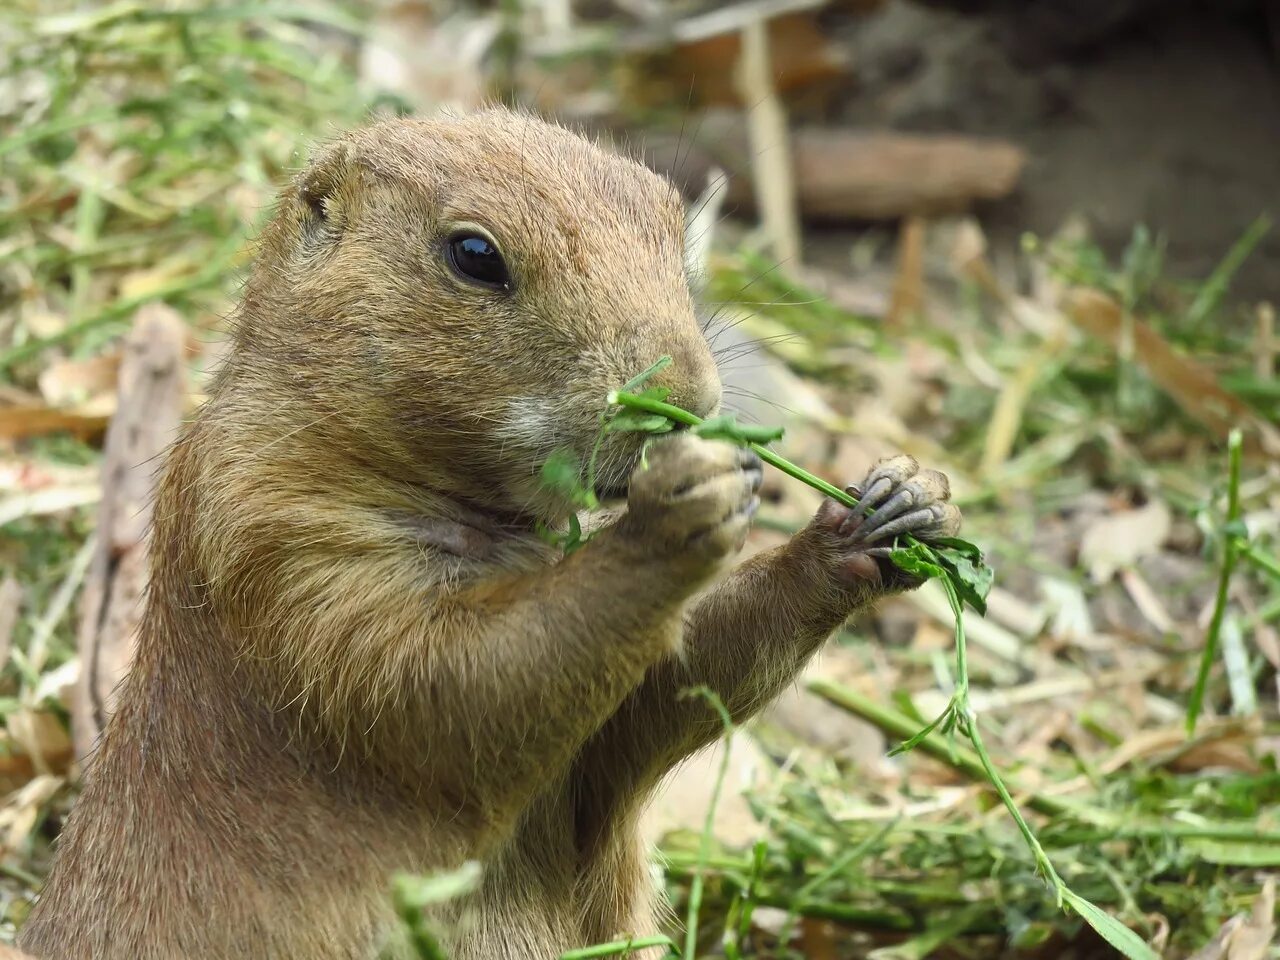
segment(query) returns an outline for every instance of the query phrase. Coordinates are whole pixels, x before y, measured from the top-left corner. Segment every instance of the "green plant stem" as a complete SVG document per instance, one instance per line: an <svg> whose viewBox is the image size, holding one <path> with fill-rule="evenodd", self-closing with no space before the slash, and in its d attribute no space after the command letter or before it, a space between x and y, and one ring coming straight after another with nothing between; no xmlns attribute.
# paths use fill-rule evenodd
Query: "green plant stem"
<svg viewBox="0 0 1280 960"><path fill-rule="evenodd" d="M421 911L410 905L402 902L398 904L400 916L407 929L411 944L419 960L448 960L445 952L433 933L426 928L421 915Z"/></svg>
<svg viewBox="0 0 1280 960"><path fill-rule="evenodd" d="M1016 824L1034 858L1037 867L1053 891L1059 909L1066 903L1099 933L1132 960L1147 960L1156 956L1148 946L1115 919L1072 891L1060 878L1025 819L987 753L969 702L966 643L962 620L963 606L957 587L943 567L936 553L925 544L917 548L914 538L904 537L919 555L893 560L908 569L941 579L955 618L957 688L945 712L920 733L903 732L909 746L929 742L940 723L948 733L958 728L970 739L975 751L964 758L971 776L989 781ZM610 393L607 403L637 410L695 428L705 422L696 415L655 398L636 395L623 390ZM857 503L853 497L757 443L746 443L761 459L848 507ZM701 903L703 870L700 866L691 883L689 916L686 933L685 960L695 960L697 914ZM944 758L958 764L960 751L950 742ZM706 852L711 813L700 850L700 860ZM723 767L713 793L713 808L724 774ZM1042 805L1053 808L1061 802L1047 803L1041 798Z"/></svg>
<svg viewBox="0 0 1280 960"><path fill-rule="evenodd" d="M870 850L890 833L897 821L889 821L878 831L865 837L862 841L847 849L825 869L805 882L797 892L793 904L788 907L787 914L778 937L779 942L785 944L790 942L790 935L799 916L799 906L810 900L818 889L826 882L839 874L849 865L861 860Z"/></svg>
<svg viewBox="0 0 1280 960"><path fill-rule="evenodd" d="M24 131L16 132L0 141L0 157L47 138L89 127L98 127L103 124L119 121L120 113L113 109L103 109L79 115L63 116L30 126Z"/></svg>
<svg viewBox="0 0 1280 960"><path fill-rule="evenodd" d="M1275 579L1280 581L1280 561L1269 555L1261 553L1254 546L1246 544L1240 548L1240 556L1260 570Z"/></svg>
<svg viewBox="0 0 1280 960"><path fill-rule="evenodd" d="M1006 809L1014 820L1026 844L1031 851L1039 869L1055 893L1057 905L1061 907L1066 886L1057 873L1043 848L1025 820L1007 787L992 763L978 728L975 715L969 709L966 701L959 721L962 732L970 739L986 776L996 791Z"/></svg>
<svg viewBox="0 0 1280 960"><path fill-rule="evenodd" d="M787 893L765 887L756 893L755 900L759 905L782 910L792 910L805 917L830 920L859 926L898 931L913 931L918 925L909 914L891 907L865 907L818 898L801 900L793 893ZM698 867L673 862L668 867L668 874L691 881L698 876ZM740 890L744 877L727 875L723 879ZM746 864L734 861L734 867L746 867Z"/></svg>
<svg viewBox="0 0 1280 960"><path fill-rule="evenodd" d="M673 948L675 943L665 936L651 936L642 938L619 940L568 951L561 954L559 960L593 960L604 957L625 956L636 950L655 947Z"/></svg>
<svg viewBox="0 0 1280 960"><path fill-rule="evenodd" d="M711 856L711 847L714 835L715 817L724 783L728 774L733 728L731 716L717 694L708 687L700 686L682 695L687 696L701 696L720 717L725 733L723 752L712 792L699 842L698 865L690 884L683 957L687 960L696 960L696 950L700 911L705 880L706 865Z"/></svg>
<svg viewBox="0 0 1280 960"><path fill-rule="evenodd" d="M1101 810L1083 803L1034 791L1012 780L1012 792L1025 797L1028 806L1046 816L1072 819L1100 831L1080 838L1081 842L1098 839L1131 838L1156 839L1170 837L1181 839L1212 839L1226 841L1243 841L1280 845L1280 830L1262 831L1255 824L1213 823L1196 824L1179 821L1147 821L1124 813ZM812 680L806 687L829 702L866 720L894 737L904 739L913 736L919 725L915 719L876 702L851 689L827 680ZM930 756L947 764L971 779L980 781L986 777L986 769L978 754L962 747L951 749L943 737L935 734L920 740L918 748Z"/></svg>
<svg viewBox="0 0 1280 960"><path fill-rule="evenodd" d="M1229 471L1228 490L1228 506L1222 560L1214 608L1196 678L1189 699L1186 721L1187 734L1193 734L1202 709L1210 671L1216 658L1228 599L1230 582L1241 550L1241 538L1230 532L1231 526L1239 521L1241 509L1239 495L1242 458L1242 433L1238 430L1232 430L1228 442Z"/></svg>
<svg viewBox="0 0 1280 960"><path fill-rule="evenodd" d="M898 739L905 740L912 738L918 731L919 723L910 717L867 698L853 690L828 680L818 679L808 683L808 689L835 705L868 721ZM934 758L948 764L971 779L982 780L986 774L985 764L976 752L957 746L953 749L941 735L931 734L920 741L917 748ZM1033 809L1050 816L1074 815L1078 810L1067 802L1060 799L1026 791L1015 785L1017 793L1028 795L1028 803Z"/></svg>
<svg viewBox="0 0 1280 960"><path fill-rule="evenodd" d="M851 507L857 505L857 500L845 491L814 475L762 445L751 442L749 447L763 460L790 476L812 487L846 506ZM687 426L696 427L703 422L702 418L674 405L625 392L613 392L608 397L608 403L663 416Z"/></svg>
<svg viewBox="0 0 1280 960"><path fill-rule="evenodd" d="M757 896L763 876L768 849L767 841L759 840L753 845L751 862L747 885L740 893L737 899L738 907L737 924L730 930L726 930L725 947L726 953L731 955L731 960L741 960L743 953L743 943L748 940L752 927L751 921L757 901ZM779 938L781 942L786 942L784 938Z"/></svg>
<svg viewBox="0 0 1280 960"><path fill-rule="evenodd" d="M941 581L953 613L955 628L956 685L955 700L966 713L971 713L969 702L969 679L967 663L967 641L963 623L963 606L954 586L949 578L943 577Z"/></svg>

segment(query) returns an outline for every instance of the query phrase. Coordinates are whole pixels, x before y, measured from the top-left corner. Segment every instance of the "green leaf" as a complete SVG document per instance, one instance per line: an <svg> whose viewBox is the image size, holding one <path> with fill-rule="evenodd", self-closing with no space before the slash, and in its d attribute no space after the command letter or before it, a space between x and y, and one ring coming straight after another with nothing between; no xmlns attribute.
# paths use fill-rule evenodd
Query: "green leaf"
<svg viewBox="0 0 1280 960"><path fill-rule="evenodd" d="M916 542L905 548L895 549L890 555L891 561L902 570L926 579L941 578L947 575L945 568L939 563L933 550L923 543Z"/></svg>
<svg viewBox="0 0 1280 960"><path fill-rule="evenodd" d="M543 486L557 493L570 502L585 508L593 508L596 504L594 493L583 486L580 468L577 458L569 451L556 451L545 462L541 470L541 481Z"/></svg>
<svg viewBox="0 0 1280 960"><path fill-rule="evenodd" d="M952 703L930 723L906 741L896 746L889 752L888 756L892 757L910 752L923 741L946 720L952 717L954 710L954 703Z"/></svg>
<svg viewBox="0 0 1280 960"><path fill-rule="evenodd" d="M1186 841L1186 849L1194 852L1206 862L1216 864L1247 867L1280 867L1280 845L1251 842L1225 841L1203 838L1191 838Z"/></svg>
<svg viewBox="0 0 1280 960"><path fill-rule="evenodd" d="M947 569L947 574L960 598L981 615L986 614L986 600L994 581L994 571L983 563L981 552L974 546L963 541L953 541L964 545L963 547L945 546L936 546L934 551L939 561Z"/></svg>
<svg viewBox="0 0 1280 960"><path fill-rule="evenodd" d="M936 537L929 541L936 547L942 547L963 554L980 565L983 561L983 554L980 548L971 542L960 538L952 537Z"/></svg>
<svg viewBox="0 0 1280 960"><path fill-rule="evenodd" d="M658 402L665 402L671 391L668 387L652 387L642 391L635 395L642 399Z"/></svg>
<svg viewBox="0 0 1280 960"><path fill-rule="evenodd" d="M1074 911L1107 942L1131 960L1160 960L1159 956L1135 933L1112 916L1072 891L1064 885L1061 889L1062 897Z"/></svg>
<svg viewBox="0 0 1280 960"><path fill-rule="evenodd" d="M674 427L671 420L659 414L650 414L628 409L620 413L606 423L604 428L606 432L635 432L655 434L670 432Z"/></svg>

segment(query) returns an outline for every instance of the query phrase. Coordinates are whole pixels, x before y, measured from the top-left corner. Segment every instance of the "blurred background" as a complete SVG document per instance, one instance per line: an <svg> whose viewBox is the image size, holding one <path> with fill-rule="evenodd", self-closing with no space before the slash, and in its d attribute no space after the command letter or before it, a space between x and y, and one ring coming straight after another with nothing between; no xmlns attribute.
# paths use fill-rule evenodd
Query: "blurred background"
<svg viewBox="0 0 1280 960"><path fill-rule="evenodd" d="M38 888L95 726L94 710L126 666L145 577L147 492L155 459L202 397L252 246L276 192L316 143L367 118L505 101L570 123L671 176L689 199L711 336L724 362L727 405L743 419L787 426L782 452L835 483L859 478L878 456L905 450L950 473L968 527L998 574L986 618L968 617L971 697L992 755L1062 878L1172 958L1276 958L1274 875L1280 868L1277 677L1280 660L1280 341L1273 308L1280 271L1280 4L1259 0L550 0L266 3L7 1L0 13L0 920L0 940L11 939ZM1114 957L1115 950L1058 905L972 756L937 739L902 757L887 752L944 708L957 682L948 602L932 585L849 625L799 685L753 726L678 771L647 823L662 875L683 917L693 877L705 884L696 915L701 954L732 957ZM777 543L817 505L808 490L774 474L751 551Z"/></svg>

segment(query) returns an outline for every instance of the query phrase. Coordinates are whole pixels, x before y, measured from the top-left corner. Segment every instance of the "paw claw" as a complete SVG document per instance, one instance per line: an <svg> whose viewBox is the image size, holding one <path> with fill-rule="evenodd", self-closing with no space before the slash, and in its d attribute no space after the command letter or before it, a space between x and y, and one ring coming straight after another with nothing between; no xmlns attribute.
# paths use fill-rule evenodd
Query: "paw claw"
<svg viewBox="0 0 1280 960"><path fill-rule="evenodd" d="M860 538L864 543L872 543L909 533L924 533L933 527L939 518L936 504L901 515L884 523L871 531L859 530Z"/></svg>
<svg viewBox="0 0 1280 960"><path fill-rule="evenodd" d="M912 484L907 484L899 489L886 501L878 507L872 515L866 518L859 532L865 540L873 532L880 529L902 515L917 503L917 496L919 492Z"/></svg>

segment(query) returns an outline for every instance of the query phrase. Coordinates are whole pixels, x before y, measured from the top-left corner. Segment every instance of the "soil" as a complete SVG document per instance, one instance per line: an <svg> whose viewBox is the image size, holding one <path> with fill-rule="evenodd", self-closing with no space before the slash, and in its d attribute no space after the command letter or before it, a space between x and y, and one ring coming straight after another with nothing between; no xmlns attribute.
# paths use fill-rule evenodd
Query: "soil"
<svg viewBox="0 0 1280 960"><path fill-rule="evenodd" d="M1188 279L1204 278L1259 215L1280 216L1280 2L1152 3L1148 0L1022 0L1018 3L893 2L868 17L830 13L831 27L851 54L858 83L829 119L843 125L1002 136L1026 147L1032 158L1018 194L981 212L996 242L1015 242L1023 230L1049 235L1074 213L1085 215L1095 239L1113 253L1123 249L1138 223L1167 238L1169 272ZM1280 229L1269 233L1242 271L1233 292L1248 299L1280 296ZM952 8L983 6L975 13Z"/></svg>

